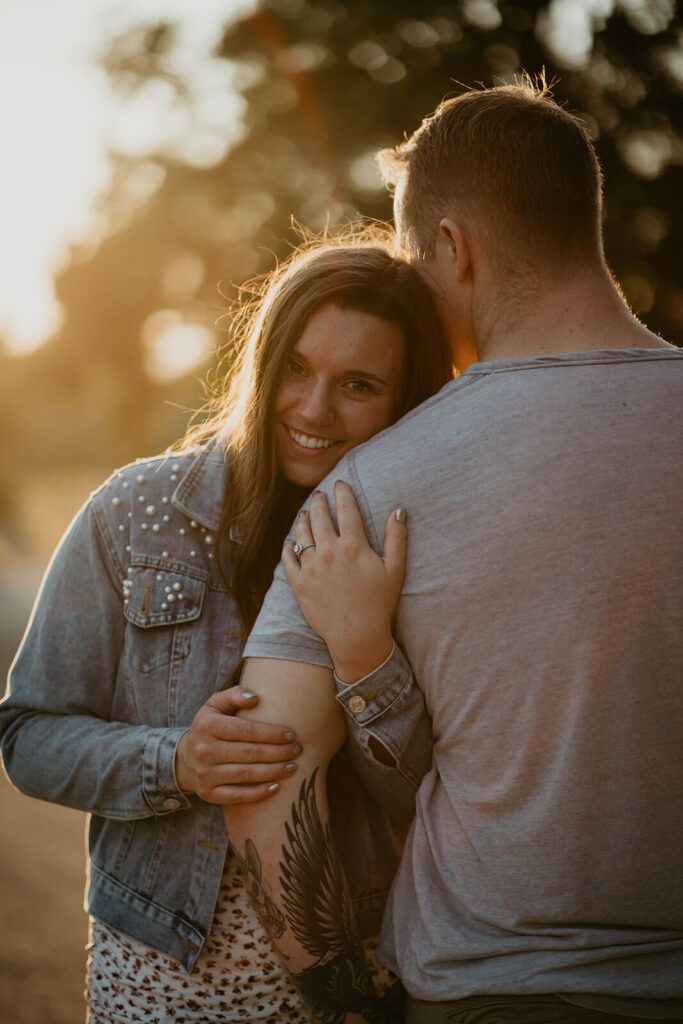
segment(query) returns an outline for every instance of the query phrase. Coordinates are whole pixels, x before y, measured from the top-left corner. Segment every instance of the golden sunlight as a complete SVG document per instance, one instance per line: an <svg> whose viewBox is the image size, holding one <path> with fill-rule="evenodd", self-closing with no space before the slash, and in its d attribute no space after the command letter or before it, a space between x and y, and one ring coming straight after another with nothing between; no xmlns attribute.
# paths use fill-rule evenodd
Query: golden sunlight
<svg viewBox="0 0 683 1024"><path fill-rule="evenodd" d="M201 11L181 0L147 0L143 6L134 0L62 0L58 5L36 0L0 5L0 95L4 98L2 122L3 154L3 188L0 194L0 266L0 341L11 353L22 354L36 348L60 327L61 311L53 290L53 277L68 260L71 243L90 250L100 242L108 225L97 205L112 179L108 149L140 158L157 149L207 167L220 160L239 132L243 107L231 88L231 69L227 62L207 59L226 19L252 8L257 0L202 0ZM162 19L175 20L181 27L176 59L197 70L190 75L197 115L192 124L173 110L163 89L144 90L131 101L115 94L98 62L109 40L143 18L149 23ZM151 186L158 187L164 176L159 174Z"/></svg>

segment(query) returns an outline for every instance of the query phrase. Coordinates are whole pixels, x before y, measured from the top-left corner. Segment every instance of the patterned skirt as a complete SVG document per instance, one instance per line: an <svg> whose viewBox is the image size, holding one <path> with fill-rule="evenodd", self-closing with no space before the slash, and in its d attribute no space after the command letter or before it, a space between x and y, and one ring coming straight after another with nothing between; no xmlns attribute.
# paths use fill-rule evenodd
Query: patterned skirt
<svg viewBox="0 0 683 1024"><path fill-rule="evenodd" d="M174 960L91 918L86 992L89 1024L224 1024L258 1022L262 1024L312 1024L313 1020L281 964L249 900L236 857L228 852L211 931L193 972L188 975ZM365 942L365 952L378 992L383 993L394 977L374 959L375 939Z"/></svg>

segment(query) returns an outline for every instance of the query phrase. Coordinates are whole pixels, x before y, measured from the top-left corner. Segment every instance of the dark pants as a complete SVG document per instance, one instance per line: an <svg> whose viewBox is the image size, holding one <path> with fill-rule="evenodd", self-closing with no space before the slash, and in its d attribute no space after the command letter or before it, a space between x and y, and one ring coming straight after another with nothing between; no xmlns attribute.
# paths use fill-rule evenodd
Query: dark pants
<svg viewBox="0 0 683 1024"><path fill-rule="evenodd" d="M528 996L489 995L470 997L449 1002L426 1002L407 996L404 1024L554 1024L558 1022L571 1022L575 1024L637 1024L652 1019L600 1012L571 1004L556 996L550 995ZM659 1024L676 1024L672 1017L665 1020L659 1018Z"/></svg>

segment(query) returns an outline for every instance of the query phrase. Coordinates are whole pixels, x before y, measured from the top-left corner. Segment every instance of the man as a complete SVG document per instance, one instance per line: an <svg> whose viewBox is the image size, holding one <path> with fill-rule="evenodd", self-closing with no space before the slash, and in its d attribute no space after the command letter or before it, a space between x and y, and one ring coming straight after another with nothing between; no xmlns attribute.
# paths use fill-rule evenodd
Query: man
<svg viewBox="0 0 683 1024"><path fill-rule="evenodd" d="M394 631L415 672L434 723L434 761L418 792L416 816L389 902L379 946L380 959L400 975L409 994L406 1020L411 1022L683 1019L681 680L683 581L680 520L682 472L679 445L683 387L683 354L652 334L631 315L610 276L602 252L600 170L583 126L530 83L465 94L444 104L382 165L396 189L395 216L400 242L433 291L461 375L434 398L340 464L334 475L353 487L370 540L378 547L385 518L398 503L411 517L409 555ZM306 984L313 967L339 966L335 931L300 908L292 867L310 835L324 835L326 805L320 779L340 733L334 714L329 654L299 613L292 593L279 571L247 648L247 683L260 696L262 718L287 721L304 737L298 801L294 781L263 811L258 805L230 814L230 835L251 839L262 854L264 877L292 927L278 942L294 975ZM358 679L374 664L338 666L349 719L377 697L376 677ZM315 547L300 554L334 566L335 538L326 534L322 496L313 496L311 510ZM372 1017L372 1004L323 995L319 1020L344 1020L342 1007ZM345 488L337 487L341 539L355 530ZM384 638L374 654L386 656Z"/></svg>

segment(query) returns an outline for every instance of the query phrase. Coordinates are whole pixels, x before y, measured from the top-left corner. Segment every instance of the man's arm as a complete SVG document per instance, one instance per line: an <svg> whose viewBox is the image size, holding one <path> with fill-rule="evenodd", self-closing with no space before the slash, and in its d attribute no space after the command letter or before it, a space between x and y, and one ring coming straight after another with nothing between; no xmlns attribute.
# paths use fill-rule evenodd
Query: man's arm
<svg viewBox="0 0 683 1024"><path fill-rule="evenodd" d="M308 624L324 642L335 669L336 699L345 710L349 731L349 751L355 768L366 789L383 808L401 819L412 820L415 812L415 795L422 778L432 764L432 732L423 697L404 654L392 638L392 620L401 589L406 559L407 529L405 509L393 509L386 521L382 551L376 551L369 543L359 505L350 486L340 479L334 483L335 524L325 492L315 492L295 523L295 537L302 555L297 557L291 539L285 543L281 565L290 588Z"/></svg>
<svg viewBox="0 0 683 1024"><path fill-rule="evenodd" d="M267 803L224 808L225 821L231 843L241 859L249 894L275 947L318 1022L333 1024L381 1020L380 1007L363 955L344 872L331 839L325 774L330 761L344 742L346 731L344 715L335 698L331 670L320 666L274 659L248 659L242 683L260 696L258 709L240 712L241 716L271 721L286 721L296 732L303 749L294 777L281 781L279 790Z"/></svg>

